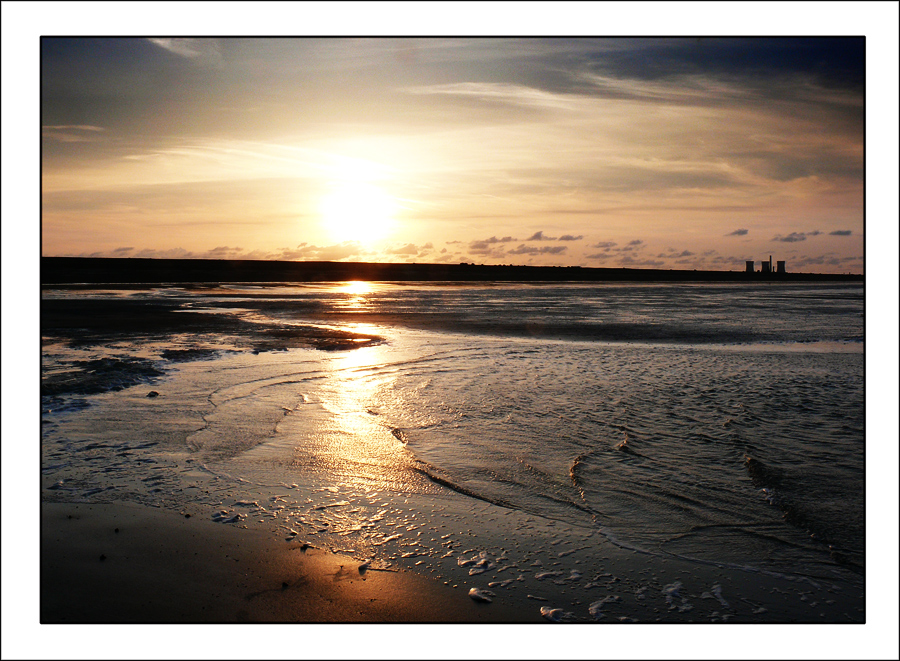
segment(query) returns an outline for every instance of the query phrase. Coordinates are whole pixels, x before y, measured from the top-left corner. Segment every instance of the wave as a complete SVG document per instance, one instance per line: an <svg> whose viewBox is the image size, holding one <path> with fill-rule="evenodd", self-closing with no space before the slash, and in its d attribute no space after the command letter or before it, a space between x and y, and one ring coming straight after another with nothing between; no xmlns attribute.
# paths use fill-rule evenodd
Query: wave
<svg viewBox="0 0 900 661"><path fill-rule="evenodd" d="M509 509L516 510L520 508L499 498L489 496L476 492L465 487L437 474L437 468L417 458L413 470L427 478L431 481L458 493L465 495L472 498Z"/></svg>
<svg viewBox="0 0 900 661"><path fill-rule="evenodd" d="M794 482L786 472L766 464L748 455L745 459L745 464L754 486L761 489L767 502L781 511L785 522L807 533L813 539L827 546L832 560L858 573L863 573L864 568L854 560L852 552L837 547L838 541L827 520L823 521L820 514L808 510L794 491L795 487Z"/></svg>

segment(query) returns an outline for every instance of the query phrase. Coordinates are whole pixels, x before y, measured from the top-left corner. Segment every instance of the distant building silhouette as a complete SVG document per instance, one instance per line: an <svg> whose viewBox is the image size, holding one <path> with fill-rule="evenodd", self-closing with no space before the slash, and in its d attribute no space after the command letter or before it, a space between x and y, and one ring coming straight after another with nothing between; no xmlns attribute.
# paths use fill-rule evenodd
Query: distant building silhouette
<svg viewBox="0 0 900 661"><path fill-rule="evenodd" d="M761 268L757 273L761 275L786 274L786 263L783 259L774 264L777 268L773 269L773 262L771 254L767 260L763 260L760 262ZM755 262L751 260L745 260L745 272L749 274L754 273Z"/></svg>

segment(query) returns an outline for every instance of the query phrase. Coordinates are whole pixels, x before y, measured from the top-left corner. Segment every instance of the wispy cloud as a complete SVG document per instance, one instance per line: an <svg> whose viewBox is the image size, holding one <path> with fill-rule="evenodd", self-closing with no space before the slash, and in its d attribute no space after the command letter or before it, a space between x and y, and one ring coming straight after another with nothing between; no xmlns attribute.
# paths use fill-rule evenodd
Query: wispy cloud
<svg viewBox="0 0 900 661"><path fill-rule="evenodd" d="M543 246L541 247L527 246L521 243L518 247L507 252L507 254L514 255L531 255L546 254L557 255L562 253L567 250L567 246Z"/></svg>
<svg viewBox="0 0 900 661"><path fill-rule="evenodd" d="M200 40L193 38L148 38L148 41L168 51L181 56L191 58L195 58L200 57L203 53L204 49Z"/></svg>
<svg viewBox="0 0 900 661"><path fill-rule="evenodd" d="M678 251L670 248L667 253L659 253L656 258L667 259L685 258L694 256L696 254L694 252L687 250Z"/></svg>
<svg viewBox="0 0 900 661"><path fill-rule="evenodd" d="M775 241L789 243L801 242L806 240L806 234L802 233L792 232L791 234L784 236L779 236L773 237L772 241Z"/></svg>
<svg viewBox="0 0 900 661"><path fill-rule="evenodd" d="M670 104L686 104L693 105L715 101L719 104L723 99L736 100L745 100L749 95L749 90L710 76L698 75L684 75L656 81L596 74L584 72L578 75L580 80L588 84L590 91L606 98L621 99Z"/></svg>
<svg viewBox="0 0 900 661"><path fill-rule="evenodd" d="M626 255L621 257L618 261L619 264L627 266L633 266L656 267L662 266L666 263L660 260L648 259L636 259L630 255Z"/></svg>
<svg viewBox="0 0 900 661"><path fill-rule="evenodd" d="M803 268L811 266L818 267L836 267L861 269L864 263L863 256L839 256L834 253L826 253L819 255L811 256L807 255L803 255L789 263L788 267Z"/></svg>
<svg viewBox="0 0 900 661"><path fill-rule="evenodd" d="M462 82L448 84L424 86L403 89L406 93L426 95L445 95L476 99L480 101L488 101L532 108L540 108L558 110L571 110L578 106L574 99L568 95L555 93L537 88L507 83L477 82Z"/></svg>
<svg viewBox="0 0 900 661"><path fill-rule="evenodd" d="M187 250L181 247L167 249L155 249L145 248L132 256L138 258L176 259L188 259L200 256L193 251Z"/></svg>
<svg viewBox="0 0 900 661"><path fill-rule="evenodd" d="M550 241L557 240L557 237L544 236L543 231L537 231L529 237L524 240L527 241Z"/></svg>
<svg viewBox="0 0 900 661"><path fill-rule="evenodd" d="M87 125L52 125L50 126L42 126L42 130L67 130L88 131L98 132L106 130L102 127Z"/></svg>
<svg viewBox="0 0 900 661"><path fill-rule="evenodd" d="M210 65L219 65L223 63L218 40L210 38L148 38L149 42L169 52L199 63Z"/></svg>
<svg viewBox="0 0 900 661"><path fill-rule="evenodd" d="M748 234L750 230L746 229L741 228L743 229L738 229L726 235L727 236L744 236Z"/></svg>
<svg viewBox="0 0 900 661"><path fill-rule="evenodd" d="M825 234L820 229L807 232L793 232L785 236L778 235L773 237L772 241L791 243L805 241L807 237L813 237Z"/></svg>
<svg viewBox="0 0 900 661"><path fill-rule="evenodd" d="M398 255L416 255L419 253L419 249L416 245L411 243L407 243L407 244L400 246L389 248L385 251L389 254Z"/></svg>
<svg viewBox="0 0 900 661"><path fill-rule="evenodd" d="M498 239L496 236L491 236L490 238L482 240L478 240L471 242L487 245L510 243L519 240L510 236L506 236Z"/></svg>
<svg viewBox="0 0 900 661"><path fill-rule="evenodd" d="M281 254L268 259L297 259L335 261L339 261L371 254L361 243L350 241L321 247L314 245L302 245L293 251L285 251Z"/></svg>
<svg viewBox="0 0 900 661"><path fill-rule="evenodd" d="M476 240L469 243L468 250L471 254L475 254L481 256L490 256L499 258L504 254L503 245L518 240L508 236L498 239L496 235L484 240Z"/></svg>
<svg viewBox="0 0 900 661"><path fill-rule="evenodd" d="M218 246L207 252L209 257L225 258L237 256L244 251L241 247Z"/></svg>
<svg viewBox="0 0 900 661"><path fill-rule="evenodd" d="M558 241L578 241L583 239L585 237L582 235L576 235L566 234L559 237Z"/></svg>
<svg viewBox="0 0 900 661"><path fill-rule="evenodd" d="M837 230L829 233L829 235L834 236L849 236L853 233L852 232L851 230Z"/></svg>
<svg viewBox="0 0 900 661"><path fill-rule="evenodd" d="M42 127L42 137L64 143L94 142L101 139L100 133L106 131L103 127L88 125L46 125Z"/></svg>
<svg viewBox="0 0 900 661"><path fill-rule="evenodd" d="M297 185L312 179L339 175L350 170L351 166L362 170L364 165L350 164L339 155L316 149L258 141L226 139L192 140L169 139L147 149L136 149L86 170L71 170L62 177L50 169L44 172L43 185L45 191L82 189L87 190L101 190L129 185L194 184L199 182L222 181L245 182L267 178L288 178L297 180ZM78 138L83 141L95 138ZM373 165L373 173L379 174ZM95 132L89 135L103 135Z"/></svg>
<svg viewBox="0 0 900 661"><path fill-rule="evenodd" d="M73 253L72 256L109 257L122 257L129 253L135 258L176 259L237 259L339 261L353 259L376 260L385 256L416 254L407 251L408 245L399 250L378 253L357 242L352 241L324 246L311 245L304 242L293 248L284 247L276 250L255 249L247 250L241 247L219 246L206 250L188 250L181 247L169 248L145 248L137 252L131 247L125 247L88 253Z"/></svg>

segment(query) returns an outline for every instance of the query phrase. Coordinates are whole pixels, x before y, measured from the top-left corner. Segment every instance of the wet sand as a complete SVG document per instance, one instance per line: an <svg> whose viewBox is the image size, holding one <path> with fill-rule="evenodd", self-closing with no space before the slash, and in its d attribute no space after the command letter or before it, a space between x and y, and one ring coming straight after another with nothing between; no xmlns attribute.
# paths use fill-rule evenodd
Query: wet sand
<svg viewBox="0 0 900 661"><path fill-rule="evenodd" d="M570 548L584 547L585 538L579 533L527 515L452 494L444 496L417 496L402 507L426 513L431 524L443 524L464 534L475 546L513 549L506 560L490 555L498 569L475 575L455 561L474 554L457 554L442 566L433 560L420 569L396 563L386 569L364 568L364 561L299 538L287 540L261 528L213 522L205 508L189 508L180 512L122 502L104 504L48 503L42 504L41 559L41 623L151 623L332 622L355 623L518 623L577 622L624 623L864 623L866 604L838 582L798 580L732 568L694 563L619 548L594 535L586 542L597 547L596 560L587 565L572 559ZM486 591L493 601L482 604L468 597L471 589ZM542 566L530 566L532 558L543 557ZM566 580L571 571L582 575L574 582ZM546 613L565 603L573 604L550 615ZM467 531L467 520L480 525ZM592 587L579 591L593 576ZM439 578L427 574L439 570Z"/></svg>
<svg viewBox="0 0 900 661"><path fill-rule="evenodd" d="M196 516L126 503L90 505L84 504L44 503L42 509L41 588L41 623L119 623L370 622L540 622L540 615L518 611L507 604L477 604L464 592L423 576L401 571L361 569L359 560L295 543L280 542L261 531L220 525Z"/></svg>
<svg viewBox="0 0 900 661"><path fill-rule="evenodd" d="M839 658L851 658L868 632L865 626L756 626L752 630L676 624L690 622L709 623L712 611L731 616L712 621L737 623L849 621L844 603L839 613L826 603L835 586L816 588L806 583L785 589L785 582L762 575L656 558L610 546L603 551L610 584L595 597L618 595L597 607L606 614L594 626L558 627L541 615L541 607L553 606L551 585L545 593L552 601L539 601L521 591L494 588L492 603L479 603L468 597L470 587L486 588L488 578L459 576L449 584L409 571L360 570L360 560L276 538L267 531L214 523L201 512L178 512L121 502L107 504L43 503L40 560L40 639L62 640L65 650L76 649L79 641L97 658L142 656L158 649L208 656L217 646L240 657L270 658L287 650L315 658L459 658L471 654L538 658L664 658L728 658L737 653L735 633L753 648L752 658L802 656L814 649L845 649ZM493 539L511 544L510 531L521 525L522 516L484 503L472 504L454 494L449 500L458 505L452 517L491 517ZM296 623L304 627L227 628L162 627L174 636L157 637L156 628L70 626L76 624L210 624ZM676 594L633 593L629 588L635 576L654 574L669 585L682 584ZM359 629L328 628L319 636L313 623L392 624ZM539 544L560 533L535 527L523 544ZM673 626L645 628L656 616ZM599 624L641 623L600 629ZM766 614L752 615L764 601ZM132 631L144 641L135 648ZM380 638L388 646L373 647ZM409 507L423 507L417 498ZM693 608L680 611L689 600Z"/></svg>
<svg viewBox="0 0 900 661"><path fill-rule="evenodd" d="M90 504L44 502L41 510L40 611L41 639L73 640L74 624L182 623L304 623L307 627L267 627L266 641L256 641L272 655L414 658L513 655L538 658L665 657L681 649L683 658L731 656L736 651L733 627L679 627L687 623L755 623L765 628L765 640L753 630L753 657L787 657L817 649L848 659L866 648L860 641L882 615L866 606L864 595L849 598L835 585L790 584L762 574L657 557L620 548L594 535L599 563L583 569L585 582L602 573L603 585L592 589L571 621L607 624L638 622L631 627L553 627L540 608L552 608L554 595L571 589L548 579L537 582L534 569L527 584L494 589L493 603L477 603L468 597L469 588L487 589L488 581L514 576L514 572L470 577L466 568L440 568L441 579L429 578L425 569L375 570L359 571L360 560L271 535L271 531L214 523L206 510L170 511L128 503ZM552 523L453 493L411 499L407 508L456 533L471 532L473 548L513 548L513 556L530 562L539 547L551 552L579 545L578 535ZM328 627L326 648L316 653L308 623L392 623L387 627L364 626L365 636L344 638L343 628ZM212 655L210 636L228 652L247 641L229 641L231 629L216 627L214 634L202 633L195 655ZM419 623L411 635L374 651L370 646L375 630L386 630L388 639L398 639L398 623ZM161 643L151 629L142 628L140 649L111 647L108 657L130 656ZM424 623L472 623L476 627L441 627L438 639ZM272 648L273 632L295 639L288 647ZM643 624L662 621L676 626L654 628L651 641ZM602 618L589 617L589 607L602 600ZM793 623L842 624L837 627L783 626ZM112 628L111 642L120 645L122 626ZM90 632L89 650L101 644ZM345 653L354 644L366 645L360 651Z"/></svg>

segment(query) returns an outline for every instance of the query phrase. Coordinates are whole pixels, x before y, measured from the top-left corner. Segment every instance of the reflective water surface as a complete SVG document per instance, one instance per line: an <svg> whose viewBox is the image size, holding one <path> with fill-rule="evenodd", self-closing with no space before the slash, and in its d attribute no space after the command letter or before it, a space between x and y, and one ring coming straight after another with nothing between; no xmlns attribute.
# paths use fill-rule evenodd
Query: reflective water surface
<svg viewBox="0 0 900 661"><path fill-rule="evenodd" d="M43 472L46 498L132 499L147 503L220 502L226 492L251 503L279 502L290 485L324 476L342 490L367 496L377 508L379 494L432 493L448 487L474 498L597 532L619 545L663 556L813 575L840 572L861 577L865 568L864 471L863 289L853 285L400 285L360 283L313 286L202 287L123 291L46 291L45 301L109 306L164 303L193 318L214 317L223 325L125 330L92 340L89 332L70 328L43 329ZM333 508L307 511L305 521L324 534L364 533L373 523L359 512L339 514L342 501L336 494ZM278 350L276 338L317 332L317 345ZM246 344L262 326L269 333L266 345ZM331 330L347 333L340 344L321 344ZM388 536L356 541L373 548ZM270 505L261 516L278 517L279 508Z"/></svg>

